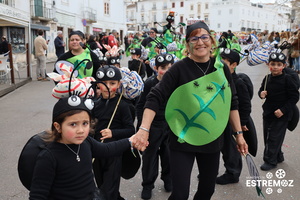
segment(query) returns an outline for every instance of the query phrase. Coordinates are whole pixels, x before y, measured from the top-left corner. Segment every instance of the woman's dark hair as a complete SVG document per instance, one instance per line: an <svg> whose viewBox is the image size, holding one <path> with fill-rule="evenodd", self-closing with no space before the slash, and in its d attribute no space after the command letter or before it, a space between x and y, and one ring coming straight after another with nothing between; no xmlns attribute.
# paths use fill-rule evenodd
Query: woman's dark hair
<svg viewBox="0 0 300 200"><path fill-rule="evenodd" d="M60 140L62 138L61 135L54 126L54 122L56 122L61 125L65 121L66 117L73 116L71 115L77 114L82 112L86 112L87 111L79 110L70 110L70 111L63 113L53 119L53 122L51 126L51 130L47 131L47 135L46 133L43 137L43 140L47 142L56 142ZM91 117L89 113L90 120L91 122Z"/></svg>
<svg viewBox="0 0 300 200"><path fill-rule="evenodd" d="M96 36L94 35L90 35L88 41L87 39L87 43L91 42L95 42L95 40Z"/></svg>

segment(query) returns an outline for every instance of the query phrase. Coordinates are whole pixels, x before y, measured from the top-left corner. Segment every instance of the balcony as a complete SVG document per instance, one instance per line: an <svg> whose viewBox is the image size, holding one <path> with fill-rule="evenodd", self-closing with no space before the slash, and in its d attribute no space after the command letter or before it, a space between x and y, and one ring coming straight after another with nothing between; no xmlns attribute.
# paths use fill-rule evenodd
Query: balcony
<svg viewBox="0 0 300 200"><path fill-rule="evenodd" d="M41 0L31 0L31 5L30 3L31 11L31 17L33 20L44 21L51 21L53 19L53 15L52 4L50 3L44 2Z"/></svg>
<svg viewBox="0 0 300 200"><path fill-rule="evenodd" d="M96 23L97 21L97 11L94 9L87 7L85 7L83 11L83 18L89 23Z"/></svg>

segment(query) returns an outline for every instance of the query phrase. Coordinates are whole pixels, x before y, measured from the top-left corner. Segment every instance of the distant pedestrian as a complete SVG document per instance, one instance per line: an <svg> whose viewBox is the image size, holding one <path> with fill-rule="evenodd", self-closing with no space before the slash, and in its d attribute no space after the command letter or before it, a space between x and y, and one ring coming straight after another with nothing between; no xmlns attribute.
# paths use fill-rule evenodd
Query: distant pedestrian
<svg viewBox="0 0 300 200"><path fill-rule="evenodd" d="M8 41L6 40L6 36L2 36L1 40L2 40L0 44L0 54L4 54L8 52L9 51L8 46Z"/></svg>
<svg viewBox="0 0 300 200"><path fill-rule="evenodd" d="M54 41L55 48L56 52L56 56L59 58L61 55L65 53L65 44L63 40L63 32L61 31L57 31L57 36Z"/></svg>
<svg viewBox="0 0 300 200"><path fill-rule="evenodd" d="M48 47L47 46L48 43L47 42L44 38L44 34L43 30L38 30L38 35L35 39L34 42L36 61L37 59L36 73L38 82L39 81L50 81L50 80L46 78L46 51Z"/></svg>

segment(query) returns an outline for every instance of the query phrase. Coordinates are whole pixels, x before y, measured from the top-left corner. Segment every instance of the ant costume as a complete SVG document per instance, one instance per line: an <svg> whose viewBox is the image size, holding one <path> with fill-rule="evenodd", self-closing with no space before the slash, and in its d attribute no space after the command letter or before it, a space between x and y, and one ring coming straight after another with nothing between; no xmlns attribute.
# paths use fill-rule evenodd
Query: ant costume
<svg viewBox="0 0 300 200"><path fill-rule="evenodd" d="M102 136L100 132L102 130L108 128L109 122L112 116L113 118L110 128L112 132L112 138L105 139L103 142L105 143L109 143L113 141L117 141L129 137L135 133L132 118L128 104L121 99L121 100L118 106L119 95L117 95L113 98L105 99L101 99L95 102L95 106L92 112L93 117L98 120L95 129L95 135L94 137L99 143ZM117 156L99 159L95 159L93 166L96 181L98 186L103 192L107 199L112 200L116 200L120 197L119 190L120 182L122 166L122 155ZM110 65L111 66L104 66L103 68L99 68L97 72L97 81L116 80L120 81L122 77L119 69L115 67ZM113 117L114 111L117 105L116 113Z"/></svg>

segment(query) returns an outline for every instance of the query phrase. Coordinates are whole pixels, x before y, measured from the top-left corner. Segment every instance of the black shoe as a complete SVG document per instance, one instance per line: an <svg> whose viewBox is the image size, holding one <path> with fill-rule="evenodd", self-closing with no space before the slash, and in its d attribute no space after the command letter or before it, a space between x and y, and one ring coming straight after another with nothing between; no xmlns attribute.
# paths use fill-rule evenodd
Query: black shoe
<svg viewBox="0 0 300 200"><path fill-rule="evenodd" d="M274 168L276 168L276 165L273 165L265 162L263 165L261 165L260 169L264 171L268 171Z"/></svg>
<svg viewBox="0 0 300 200"><path fill-rule="evenodd" d="M171 182L164 182L164 187L166 192L172 192L173 187Z"/></svg>
<svg viewBox="0 0 300 200"><path fill-rule="evenodd" d="M141 194L141 198L145 200L151 199L152 195L152 189L144 188L143 189Z"/></svg>
<svg viewBox="0 0 300 200"><path fill-rule="evenodd" d="M284 161L284 157L282 153L281 155L277 157L277 161L278 163L282 163Z"/></svg>
<svg viewBox="0 0 300 200"><path fill-rule="evenodd" d="M216 182L217 184L224 185L233 183L237 183L239 182L239 178L234 178L232 175L228 174L224 174L221 176L217 177Z"/></svg>

